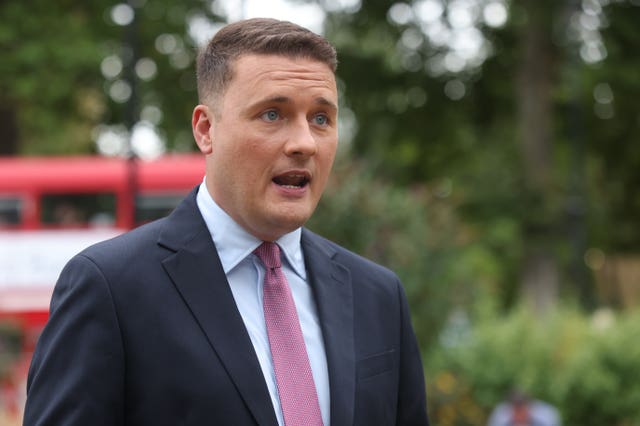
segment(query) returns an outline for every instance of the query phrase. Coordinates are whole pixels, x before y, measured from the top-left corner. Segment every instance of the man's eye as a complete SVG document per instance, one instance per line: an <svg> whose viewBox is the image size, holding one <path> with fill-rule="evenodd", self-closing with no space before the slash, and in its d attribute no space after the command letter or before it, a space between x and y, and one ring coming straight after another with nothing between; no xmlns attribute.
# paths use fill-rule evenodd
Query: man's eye
<svg viewBox="0 0 640 426"><path fill-rule="evenodd" d="M263 120L268 121L276 121L279 117L279 115L277 111L273 110L269 110L269 111L264 112L261 117Z"/></svg>
<svg viewBox="0 0 640 426"><path fill-rule="evenodd" d="M329 121L327 116L322 114L317 114L319 115L314 116L314 122L318 125L324 126L328 124L328 120Z"/></svg>

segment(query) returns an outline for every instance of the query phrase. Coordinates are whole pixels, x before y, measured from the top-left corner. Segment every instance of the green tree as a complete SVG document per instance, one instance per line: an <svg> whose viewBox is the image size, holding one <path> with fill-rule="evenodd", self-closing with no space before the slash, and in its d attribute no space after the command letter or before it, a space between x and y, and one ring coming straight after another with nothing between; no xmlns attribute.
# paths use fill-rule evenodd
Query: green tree
<svg viewBox="0 0 640 426"><path fill-rule="evenodd" d="M99 64L101 59L100 40L105 38L99 33L107 31L108 27L102 18L107 2L54 2L38 1L24 2L7 0L0 2L0 18L4 24L0 27L0 49L2 53L0 68L0 135L2 153L62 151L86 150L91 126L99 121L102 106L93 104L92 100L100 99L100 89Z"/></svg>
<svg viewBox="0 0 640 426"><path fill-rule="evenodd" d="M635 1L600 2L508 1L508 19L503 26L493 25L484 13L493 2L481 1L464 3L468 17L475 22L471 32L484 41L479 50L486 53L479 61L467 60L465 66L458 66L449 54L454 50L461 2L443 0L402 2L366 1L358 11L330 13L326 33L337 44L341 62L339 72L345 82L347 103L358 119L358 131L353 142L354 153L369 159L377 174L403 184L436 182L445 178L451 180L454 195L462 198L457 211L466 222L475 226L477 242L503 261L497 277L503 284L502 301L509 304L520 293L541 310L553 305L559 294L579 294L586 300L593 296L584 275L582 258L587 244L638 250L637 227L626 220L627 212L636 212L637 202L630 189L637 183L635 144L628 142L638 135L637 113L631 105L638 87L634 59L627 61L628 52L639 43L633 30L639 9ZM614 92L615 117L604 118L610 94ZM585 242L584 219L592 226ZM601 82L610 82L611 93ZM607 229L616 228L615 237ZM604 206L601 201L616 201ZM560 282L577 286L559 286Z"/></svg>
<svg viewBox="0 0 640 426"><path fill-rule="evenodd" d="M149 106L170 147L190 147L184 124L188 122L192 105L196 102L194 70L195 42L188 33L188 24L198 18L213 22L220 19L212 13L209 2L202 0L175 1L167 0L138 0L124 3L102 0L89 2L65 1L52 3L40 0L25 2L7 0L0 2L0 49L3 53L0 69L0 153L15 154L93 152L92 133L99 124L122 124L130 120L127 116L137 117ZM136 78L134 111L127 111L126 93L132 86L127 66L133 59L141 77ZM113 21L127 22L127 10L135 11L135 25L132 30Z"/></svg>

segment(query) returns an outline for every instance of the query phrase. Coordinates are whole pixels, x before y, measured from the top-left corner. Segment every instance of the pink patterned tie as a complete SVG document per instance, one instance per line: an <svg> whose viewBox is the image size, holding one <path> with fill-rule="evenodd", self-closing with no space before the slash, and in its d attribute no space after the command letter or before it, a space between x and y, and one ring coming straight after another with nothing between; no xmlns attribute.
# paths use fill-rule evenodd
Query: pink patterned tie
<svg viewBox="0 0 640 426"><path fill-rule="evenodd" d="M281 268L280 250L277 244L269 242L265 242L254 251L265 267L265 273L263 293L263 305L266 325L271 351L279 396L286 426L322 426L322 420L318 399L310 365L294 301L287 281Z"/></svg>

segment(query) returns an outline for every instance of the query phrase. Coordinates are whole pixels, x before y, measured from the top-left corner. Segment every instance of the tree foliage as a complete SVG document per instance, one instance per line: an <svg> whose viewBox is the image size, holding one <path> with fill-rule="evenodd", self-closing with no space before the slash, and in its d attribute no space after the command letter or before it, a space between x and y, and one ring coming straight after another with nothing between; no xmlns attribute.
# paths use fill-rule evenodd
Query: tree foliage
<svg viewBox="0 0 640 426"><path fill-rule="evenodd" d="M100 124L123 124L131 120L128 115L138 119L145 106L156 108L157 123L170 147L179 146L186 150L192 145L184 124L189 122L191 109L196 102L194 68L196 43L188 34L188 23L197 16L215 23L217 19L206 1L192 0L177 2L169 0L142 0L129 2L135 12L135 24L132 28L115 24L113 17L114 8L124 4L106 0L83 2L65 1L52 3L40 0L25 2L7 0L0 3L0 14L3 24L0 30L0 48L4 54L0 66L0 126L3 130L1 153L46 154L95 151L93 131ZM114 82L129 84L134 80L127 73L128 65L135 67L140 59L145 59L151 78L136 78L134 111L128 111L125 97L111 96ZM115 71L107 78L102 70L105 58L115 59Z"/></svg>
<svg viewBox="0 0 640 426"><path fill-rule="evenodd" d="M0 126L2 130L2 152L7 153L12 150L26 152L62 152L86 150L91 141L89 132L93 124L97 124L101 112L91 105L85 105L88 99L99 97L102 82L99 73L99 66L102 56L99 45L107 36L109 28L102 19L107 2L50 2L37 0L28 2L4 1L0 3L0 14L3 24L0 30L0 48L2 55L0 66Z"/></svg>
<svg viewBox="0 0 640 426"><path fill-rule="evenodd" d="M637 142L640 122L633 106L639 89L636 60L628 55L639 43L634 29L640 12L637 2L508 1L509 18L504 26L492 27L479 18L474 27L490 45L490 53L483 62L455 70L437 69L451 45L435 43L427 34L436 21L425 22L417 12L425 3L441 5L441 21L450 23L440 31L450 31L454 7L462 2L444 1L367 2L356 12L330 14L326 31L340 51L340 75L345 81L348 104L358 119L358 130L353 143L354 153L368 159L376 174L405 185L451 179L454 195L462 199L456 213L476 230L476 242L492 250L495 256L509 262L502 279L502 301L513 300L518 282L532 281L539 289L558 277L563 284L561 294L577 294L587 301L593 296L582 259L587 247L601 247L609 251L637 251L640 241L639 228L630 222L638 215L638 199L632 195L637 183ZM489 2L465 2L478 16ZM509 237L496 240L494 235L508 223ZM406 13L402 20L392 17L394 7ZM556 273L548 274L549 267L558 268ZM593 49L601 51L595 58Z"/></svg>

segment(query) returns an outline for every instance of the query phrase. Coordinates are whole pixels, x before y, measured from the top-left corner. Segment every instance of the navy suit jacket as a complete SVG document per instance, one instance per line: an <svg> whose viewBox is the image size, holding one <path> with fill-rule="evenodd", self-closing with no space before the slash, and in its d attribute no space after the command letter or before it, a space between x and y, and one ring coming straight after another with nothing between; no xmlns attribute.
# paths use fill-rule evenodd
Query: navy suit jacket
<svg viewBox="0 0 640 426"><path fill-rule="evenodd" d="M196 188L168 217L91 247L74 257L64 268L53 293L50 318L38 342L29 373L24 426L98 426L102 425L169 426L188 425L277 426L275 414L253 346L237 309L212 239L195 203ZM428 425L422 365L403 290L398 278L391 272L304 229L302 235L302 244L310 284L313 288L326 349L330 384L331 424L337 426Z"/></svg>

